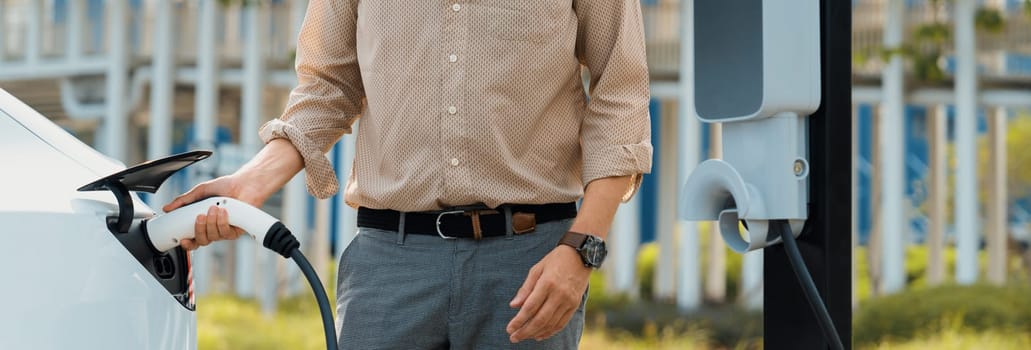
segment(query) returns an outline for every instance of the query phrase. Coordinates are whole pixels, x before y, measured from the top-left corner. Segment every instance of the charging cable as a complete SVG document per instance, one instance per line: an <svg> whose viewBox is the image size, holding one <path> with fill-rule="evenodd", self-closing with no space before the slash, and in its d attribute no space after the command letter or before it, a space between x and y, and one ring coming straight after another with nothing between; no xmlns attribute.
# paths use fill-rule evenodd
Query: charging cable
<svg viewBox="0 0 1031 350"><path fill-rule="evenodd" d="M326 342L326 349L337 350L336 334L331 307L325 289L315 270L299 249L300 244L291 232L280 222L270 215L246 203L227 197L213 197L180 208L168 213L143 221L143 230L151 245L156 251L165 252L179 245L182 239L194 238L194 222L197 215L204 214L212 206L218 206L226 209L229 213L230 225L241 228L265 247L296 263L306 278L316 298L321 316Z"/></svg>
<svg viewBox="0 0 1031 350"><path fill-rule="evenodd" d="M787 220L775 220L772 226L778 229L787 253L788 259L797 278L804 292L806 298L811 307L825 338L833 350L845 350L831 318L810 274L806 267L790 225Z"/></svg>
<svg viewBox="0 0 1031 350"><path fill-rule="evenodd" d="M331 307L322 283L315 270L299 249L300 245L292 233L280 222L276 222L269 230L261 244L267 248L278 253L288 259L293 259L306 278L316 298L321 316L327 349L332 350L337 350L336 336Z"/></svg>

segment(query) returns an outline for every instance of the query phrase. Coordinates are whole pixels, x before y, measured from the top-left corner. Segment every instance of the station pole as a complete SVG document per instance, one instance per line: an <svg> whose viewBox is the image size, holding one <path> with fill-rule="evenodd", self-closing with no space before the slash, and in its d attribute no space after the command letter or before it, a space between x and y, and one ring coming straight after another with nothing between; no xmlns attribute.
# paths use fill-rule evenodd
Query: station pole
<svg viewBox="0 0 1031 350"><path fill-rule="evenodd" d="M843 1L821 0L821 106L809 120L809 138L810 186L809 219L798 241L802 255L841 338L846 348L851 348L852 289L851 280L852 247L851 236L851 206L852 148L851 115L851 2ZM764 305L764 349L826 349L828 345L793 273L782 244L765 248L764 267L765 282Z"/></svg>

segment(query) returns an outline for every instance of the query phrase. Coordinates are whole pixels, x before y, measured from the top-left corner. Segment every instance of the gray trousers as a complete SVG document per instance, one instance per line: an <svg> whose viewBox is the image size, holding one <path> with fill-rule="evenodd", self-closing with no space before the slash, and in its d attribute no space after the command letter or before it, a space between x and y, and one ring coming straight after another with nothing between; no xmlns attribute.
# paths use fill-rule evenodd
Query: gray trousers
<svg viewBox="0 0 1031 350"><path fill-rule="evenodd" d="M505 327L518 311L508 305L524 281L530 268L553 249L572 223L572 219L538 224L534 233L504 237L488 238L478 241L467 239L445 240L437 236L413 235L362 227L339 259L337 299L339 349L576 349L582 333L586 293L572 319L560 333L543 341L525 340L517 344L511 344Z"/></svg>

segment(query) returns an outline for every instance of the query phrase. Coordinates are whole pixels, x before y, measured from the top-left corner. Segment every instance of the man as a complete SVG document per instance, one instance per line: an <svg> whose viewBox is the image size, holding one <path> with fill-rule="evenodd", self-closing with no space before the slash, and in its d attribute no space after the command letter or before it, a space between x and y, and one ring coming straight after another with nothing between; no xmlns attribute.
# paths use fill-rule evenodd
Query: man
<svg viewBox="0 0 1031 350"><path fill-rule="evenodd" d="M336 193L338 182L324 154L361 115L355 161L346 188L347 204L358 208L359 233L341 257L338 282L339 346L364 349L508 348L575 349L582 331L584 302L590 270L600 265L606 236L619 202L630 198L639 186L642 174L650 171L651 151L648 112L648 79L640 6L637 0L476 0L408 1L311 0L299 38L296 63L298 82L281 117L266 124L259 133L267 145L236 173L204 183L165 206L166 211L214 195L231 196L258 206L303 168L310 193L322 199ZM196 240L181 243L188 250L241 235L227 224L227 213L214 208L196 219ZM590 98L585 97L580 68L590 71ZM582 197L579 213L573 203Z"/></svg>

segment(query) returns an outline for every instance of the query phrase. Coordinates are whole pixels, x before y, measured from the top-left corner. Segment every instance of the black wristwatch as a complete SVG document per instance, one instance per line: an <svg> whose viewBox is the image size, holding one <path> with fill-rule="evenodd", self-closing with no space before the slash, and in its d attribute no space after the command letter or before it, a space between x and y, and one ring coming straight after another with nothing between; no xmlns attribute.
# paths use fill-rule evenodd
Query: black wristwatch
<svg viewBox="0 0 1031 350"><path fill-rule="evenodd" d="M579 233L570 231L563 236L559 243L570 246L577 250L585 266L596 269L600 267L606 256L607 252L604 240L598 237L592 235Z"/></svg>

